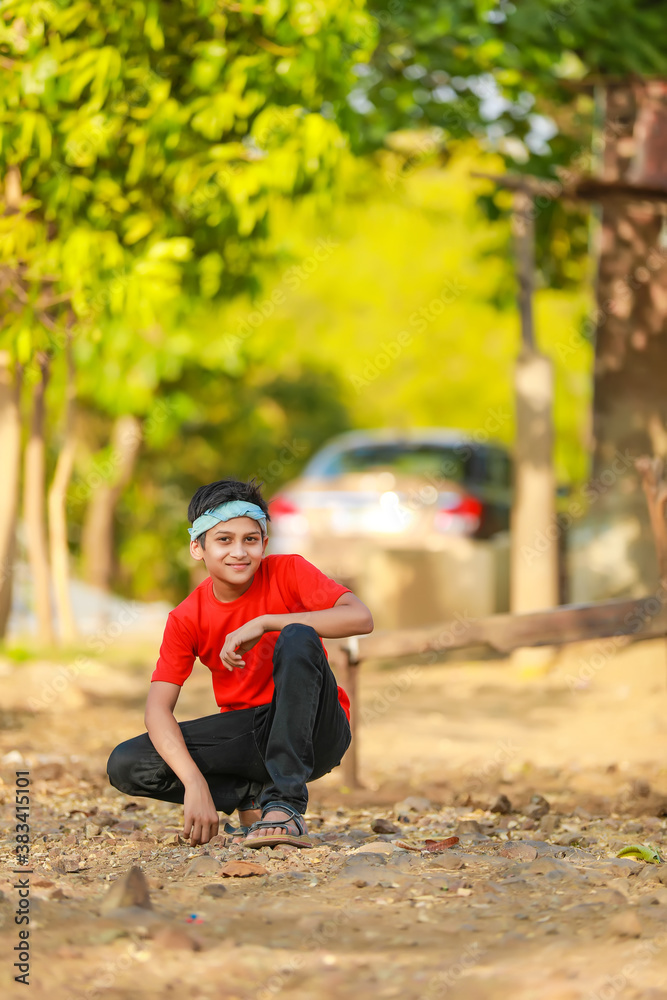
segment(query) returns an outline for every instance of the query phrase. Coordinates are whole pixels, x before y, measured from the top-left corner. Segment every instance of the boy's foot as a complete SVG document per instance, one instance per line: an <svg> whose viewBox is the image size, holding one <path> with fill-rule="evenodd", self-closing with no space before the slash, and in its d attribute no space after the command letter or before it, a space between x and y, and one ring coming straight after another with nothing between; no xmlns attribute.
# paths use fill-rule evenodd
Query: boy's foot
<svg viewBox="0 0 667 1000"><path fill-rule="evenodd" d="M271 803L263 811L261 821L254 824L244 842L245 846L250 847L290 845L297 847L312 847L303 817L290 807L279 803Z"/></svg>
<svg viewBox="0 0 667 1000"><path fill-rule="evenodd" d="M274 837L286 834L297 837L302 833L307 833L305 822L301 820L303 831L299 829L294 819L290 819L289 815L286 811L279 809L271 809L261 818L268 823L273 820L279 821L280 825L273 827L268 826L261 829L251 830L248 834L246 841L258 837L264 839L270 837ZM261 814L259 812L256 820L260 819Z"/></svg>
<svg viewBox="0 0 667 1000"><path fill-rule="evenodd" d="M224 832L231 837L231 843L236 844L240 844L245 840L250 827L261 818L261 809L256 809L242 810L238 809L239 827L235 829L229 824L225 825Z"/></svg>
<svg viewBox="0 0 667 1000"><path fill-rule="evenodd" d="M254 823L261 819L261 809L257 808L258 809L238 810L239 824L245 827L250 827Z"/></svg>

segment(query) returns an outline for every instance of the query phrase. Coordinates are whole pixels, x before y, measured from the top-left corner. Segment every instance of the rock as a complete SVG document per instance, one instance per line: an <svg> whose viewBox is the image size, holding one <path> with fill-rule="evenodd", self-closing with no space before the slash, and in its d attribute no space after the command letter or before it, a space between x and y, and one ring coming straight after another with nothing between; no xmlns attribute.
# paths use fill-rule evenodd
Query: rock
<svg viewBox="0 0 667 1000"><path fill-rule="evenodd" d="M197 951L201 950L201 942L186 930L182 928L167 926L162 926L157 928L152 936L152 943L154 947L168 951L175 950L184 950Z"/></svg>
<svg viewBox="0 0 667 1000"><path fill-rule="evenodd" d="M221 868L219 862L213 857L207 854L203 854L192 861L186 870L185 875L189 876L193 875L201 877L220 873Z"/></svg>
<svg viewBox="0 0 667 1000"><path fill-rule="evenodd" d="M498 852L501 856L509 859L529 862L535 860L538 855L536 848L524 843L518 842L513 843L509 843Z"/></svg>
<svg viewBox="0 0 667 1000"><path fill-rule="evenodd" d="M508 797L504 794L500 794L490 807L490 812L501 814L507 814L512 812L512 804Z"/></svg>
<svg viewBox="0 0 667 1000"><path fill-rule="evenodd" d="M84 864L78 855L68 855L66 856L62 856L54 866L54 870L58 871L61 873L71 873L78 872Z"/></svg>
<svg viewBox="0 0 667 1000"><path fill-rule="evenodd" d="M46 781L52 781L60 779L65 773L65 768L62 763L54 761L38 766L36 770L36 777Z"/></svg>
<svg viewBox="0 0 667 1000"><path fill-rule="evenodd" d="M95 823L87 823L85 826L85 837L88 839L100 835L101 831L101 827Z"/></svg>
<svg viewBox="0 0 667 1000"><path fill-rule="evenodd" d="M609 928L612 934L619 937L628 938L639 938L642 933L642 926L636 914L633 910L627 910L612 917L609 923Z"/></svg>
<svg viewBox="0 0 667 1000"><path fill-rule="evenodd" d="M645 865L643 870L639 874L639 880L643 883L660 883L667 886L667 865Z"/></svg>
<svg viewBox="0 0 667 1000"><path fill-rule="evenodd" d="M375 854L388 855L392 854L399 849L396 845L390 842L378 841L374 841L363 845L353 850L355 855L362 854Z"/></svg>
<svg viewBox="0 0 667 1000"><path fill-rule="evenodd" d="M114 833L118 832L125 833L130 833L140 828L140 824L136 820L128 819L124 819L117 823L114 828Z"/></svg>
<svg viewBox="0 0 667 1000"><path fill-rule="evenodd" d="M99 909L102 914L106 914L113 910L130 907L137 907L150 910L152 906L147 882L143 871L139 866L134 866L126 874L114 882L100 904Z"/></svg>
<svg viewBox="0 0 667 1000"><path fill-rule="evenodd" d="M640 778L638 779L633 779L630 783L630 791L633 796L647 798L651 793L651 787L648 781Z"/></svg>
<svg viewBox="0 0 667 1000"><path fill-rule="evenodd" d="M649 890L649 892L642 896L641 901L643 903L647 903L651 905L667 905L667 888L661 885Z"/></svg>
<svg viewBox="0 0 667 1000"><path fill-rule="evenodd" d="M221 898L226 895L227 889L223 885L215 883L216 884L207 884L203 889L203 893L214 898Z"/></svg>
<svg viewBox="0 0 667 1000"><path fill-rule="evenodd" d="M422 813L427 811L431 806L431 802L427 798L419 796L409 796L395 806L395 810L399 815L411 812Z"/></svg>
<svg viewBox="0 0 667 1000"><path fill-rule="evenodd" d="M223 877L247 877L264 875L268 875L268 870L261 865L246 861L239 860L226 863L220 870Z"/></svg>
<svg viewBox="0 0 667 1000"><path fill-rule="evenodd" d="M550 803L542 796L537 794L532 796L530 803L523 813L529 818L535 820L541 819L544 816L550 811Z"/></svg>
<svg viewBox="0 0 667 1000"><path fill-rule="evenodd" d="M625 857L623 858L615 858L610 862L609 869L611 874L615 876L629 876L641 872L645 864L633 858Z"/></svg>
<svg viewBox="0 0 667 1000"><path fill-rule="evenodd" d="M552 814L543 816L540 822L540 830L549 837L559 828L561 822L560 817Z"/></svg>
<svg viewBox="0 0 667 1000"><path fill-rule="evenodd" d="M483 833L482 829L477 821L470 819L463 819L457 824L456 833L459 836L479 835Z"/></svg>
<svg viewBox="0 0 667 1000"><path fill-rule="evenodd" d="M465 863L463 859L448 852L432 857L432 860L425 862L425 868L434 868L440 870L458 870L465 867Z"/></svg>
<svg viewBox="0 0 667 1000"><path fill-rule="evenodd" d="M374 833L381 834L397 834L401 833L400 828L390 821L381 817L373 820L371 824L371 828Z"/></svg>

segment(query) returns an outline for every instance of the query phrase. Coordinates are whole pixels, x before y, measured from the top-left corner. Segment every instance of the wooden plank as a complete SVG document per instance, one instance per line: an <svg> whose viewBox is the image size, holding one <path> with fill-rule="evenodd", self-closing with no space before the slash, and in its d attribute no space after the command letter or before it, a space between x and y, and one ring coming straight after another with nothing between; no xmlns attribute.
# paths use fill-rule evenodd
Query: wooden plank
<svg viewBox="0 0 667 1000"><path fill-rule="evenodd" d="M517 648L546 645L560 646L568 643L620 635L646 639L667 634L667 607L654 595L635 599L624 599L576 605L569 605L519 615L503 614L477 619L467 619L462 616L439 627L378 632L357 638L359 661L371 658L393 658L477 646L487 646L500 653L508 653ZM346 650L344 639L340 645Z"/></svg>

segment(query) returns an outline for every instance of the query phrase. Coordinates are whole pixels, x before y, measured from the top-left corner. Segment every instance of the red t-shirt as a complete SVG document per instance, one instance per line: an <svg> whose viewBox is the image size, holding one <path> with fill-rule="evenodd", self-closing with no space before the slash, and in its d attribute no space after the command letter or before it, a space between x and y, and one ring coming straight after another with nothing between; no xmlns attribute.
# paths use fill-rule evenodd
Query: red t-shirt
<svg viewBox="0 0 667 1000"><path fill-rule="evenodd" d="M262 614L286 614L327 609L333 606L340 596L350 590L325 575L300 555L271 555L263 558L249 588L241 597L229 602L221 602L215 597L210 576L169 614L157 665L151 679L182 685L190 674L197 656L211 671L215 698L222 713L270 703L273 695L272 658L279 632L267 632L253 648L242 655L247 666L229 671L221 664L220 655L227 634ZM342 688L338 687L339 700L349 720L349 698Z"/></svg>

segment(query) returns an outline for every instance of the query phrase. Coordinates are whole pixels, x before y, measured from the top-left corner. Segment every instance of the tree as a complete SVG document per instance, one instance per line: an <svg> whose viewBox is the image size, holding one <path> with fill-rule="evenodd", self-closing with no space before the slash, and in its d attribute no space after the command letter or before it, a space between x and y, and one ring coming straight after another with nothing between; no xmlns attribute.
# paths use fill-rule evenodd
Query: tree
<svg viewBox="0 0 667 1000"><path fill-rule="evenodd" d="M186 0L182 3L78 0L36 3L12 0L3 6L4 25L0 39L0 107L5 123L0 158L5 191L4 211L13 216L0 245L5 313L1 338L17 363L66 369L62 357L70 333L77 398L86 365L96 366L97 388L112 377L95 402L113 418L127 412L142 416L158 370L181 363L172 357L177 329L186 329L193 299L211 300L258 288L256 273L270 225L272 196L333 189L341 162L348 154L342 133L326 109L350 84L352 63L368 54L374 36L372 24L356 0L328 1L307 10L280 2L267 8L207 0ZM65 493L68 462L60 467L57 494ZM192 330L186 344L199 355L205 351ZM28 493L41 488L43 477L31 474ZM32 515L43 523L43 510L35 501ZM130 368L136 380L128 385L124 375ZM44 576L44 545L38 559ZM0 537L12 534L3 525Z"/></svg>

